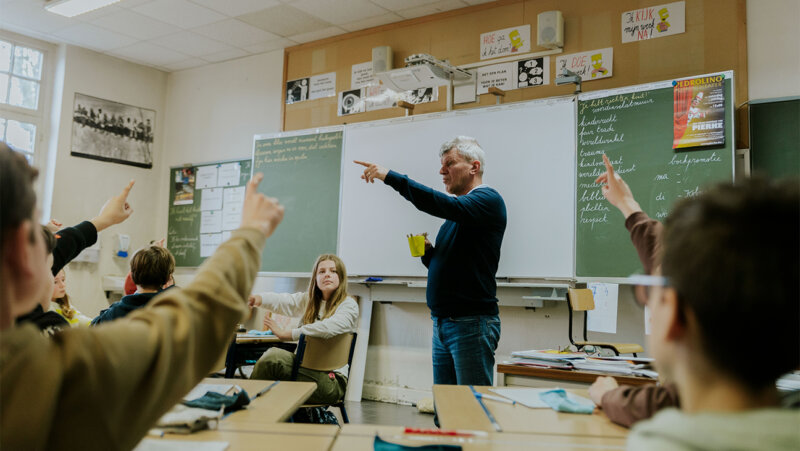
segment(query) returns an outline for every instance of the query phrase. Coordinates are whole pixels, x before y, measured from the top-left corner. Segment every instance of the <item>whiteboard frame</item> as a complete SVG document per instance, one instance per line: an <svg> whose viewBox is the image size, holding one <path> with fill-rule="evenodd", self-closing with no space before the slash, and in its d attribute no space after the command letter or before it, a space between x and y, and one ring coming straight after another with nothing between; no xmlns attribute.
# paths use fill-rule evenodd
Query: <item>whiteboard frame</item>
<svg viewBox="0 0 800 451"><path fill-rule="evenodd" d="M673 79L624 87L578 94L576 101L576 109L578 101L590 100L620 94L626 94L648 90L668 88L673 86L673 82L701 77L724 74L726 80L730 79L730 102L731 106L728 119L731 129L731 176L730 181L735 183L736 151L736 134L735 113L736 107L734 70L726 70L717 72ZM629 277L577 277L577 225L573 239L575 257L573 271L576 283L583 283L598 282L605 283L630 284ZM577 158L577 139L574 152ZM575 204L577 210L577 191L576 189ZM577 125L577 108L576 110L575 120ZM577 160L576 161L576 181L577 179Z"/></svg>
<svg viewBox="0 0 800 451"><path fill-rule="evenodd" d="M260 140L298 136L342 131L342 145L340 159L340 170L339 199L337 228L335 250L337 256L339 253L340 233L341 226L342 186L341 179L343 174L344 162L345 138L346 134L344 125L329 126L283 132L255 134L253 140L251 158L254 162L255 156L255 148L256 142ZM311 271L307 272L281 272L259 271L257 276L280 277L309 278L312 276ZM255 164L251 164L251 179L254 173Z"/></svg>

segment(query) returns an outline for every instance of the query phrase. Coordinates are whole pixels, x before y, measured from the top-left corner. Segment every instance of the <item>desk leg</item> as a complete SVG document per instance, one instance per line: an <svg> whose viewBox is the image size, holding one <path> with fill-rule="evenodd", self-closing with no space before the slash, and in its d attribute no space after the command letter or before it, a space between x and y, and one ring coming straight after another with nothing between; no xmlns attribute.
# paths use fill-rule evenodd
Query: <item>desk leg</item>
<svg viewBox="0 0 800 451"><path fill-rule="evenodd" d="M235 335L229 347L226 355L225 364L225 378L233 378L235 375L236 367L237 347Z"/></svg>
<svg viewBox="0 0 800 451"><path fill-rule="evenodd" d="M360 402L362 397L363 384L370 331L372 311L372 295L371 288L355 286L351 285L351 292L360 296L360 301L359 306L360 312L358 328L358 337L350 370L347 391L344 400Z"/></svg>

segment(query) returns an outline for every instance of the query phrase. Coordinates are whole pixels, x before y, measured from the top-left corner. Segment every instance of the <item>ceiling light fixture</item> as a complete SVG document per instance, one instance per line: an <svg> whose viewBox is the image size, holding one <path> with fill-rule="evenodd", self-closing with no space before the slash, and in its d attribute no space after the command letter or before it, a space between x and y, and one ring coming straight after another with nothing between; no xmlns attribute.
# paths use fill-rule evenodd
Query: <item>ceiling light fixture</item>
<svg viewBox="0 0 800 451"><path fill-rule="evenodd" d="M48 0L44 6L47 11L67 17L72 17L98 9L120 1L121 0Z"/></svg>

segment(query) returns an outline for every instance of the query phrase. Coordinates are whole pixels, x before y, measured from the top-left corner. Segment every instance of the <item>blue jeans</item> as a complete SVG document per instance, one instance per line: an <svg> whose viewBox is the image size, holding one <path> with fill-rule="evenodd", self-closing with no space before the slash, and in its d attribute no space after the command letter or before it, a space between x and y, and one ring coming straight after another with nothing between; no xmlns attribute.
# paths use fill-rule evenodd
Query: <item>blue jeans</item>
<svg viewBox="0 0 800 451"><path fill-rule="evenodd" d="M495 361L494 353L497 347L501 329L499 315L480 315L450 318L433 317L433 364L434 384L467 385L493 385L493 368Z"/></svg>

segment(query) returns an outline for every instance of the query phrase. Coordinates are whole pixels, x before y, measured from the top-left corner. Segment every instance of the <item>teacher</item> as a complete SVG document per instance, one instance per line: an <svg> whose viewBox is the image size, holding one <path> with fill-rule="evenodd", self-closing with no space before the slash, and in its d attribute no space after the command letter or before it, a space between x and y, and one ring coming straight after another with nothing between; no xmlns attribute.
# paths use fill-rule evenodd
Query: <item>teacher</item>
<svg viewBox="0 0 800 451"><path fill-rule="evenodd" d="M481 385L493 385L494 355L500 335L500 324L495 277L499 262L501 245L507 222L505 202L496 190L482 183L482 177L485 167L483 150L474 138L461 136L443 144L440 149L441 166L440 172L448 195L416 182L408 177L369 162L354 161L366 167L361 178L371 184L377 179L392 187L421 211L446 220L437 234L435 247L426 238L426 252L421 258L428 271L426 296L433 320L433 366L434 384Z"/></svg>

